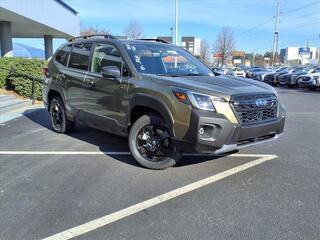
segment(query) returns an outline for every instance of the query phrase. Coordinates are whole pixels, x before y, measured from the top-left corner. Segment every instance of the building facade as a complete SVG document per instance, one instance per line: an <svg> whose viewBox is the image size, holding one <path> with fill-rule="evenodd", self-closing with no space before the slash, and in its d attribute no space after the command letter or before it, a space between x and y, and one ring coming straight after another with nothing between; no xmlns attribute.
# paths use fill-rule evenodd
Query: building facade
<svg viewBox="0 0 320 240"><path fill-rule="evenodd" d="M200 38L192 37L182 37L181 40L181 46L186 50L190 52L191 54L195 56L199 56L200 54L201 44L201 40Z"/></svg>
<svg viewBox="0 0 320 240"><path fill-rule="evenodd" d="M173 43L173 38L168 36L160 36L156 38L164 41L165 41L169 43Z"/></svg>
<svg viewBox="0 0 320 240"><path fill-rule="evenodd" d="M318 49L315 47L286 47L288 48L281 49L280 52L280 59L282 63L287 64L303 64L314 63L318 63Z"/></svg>
<svg viewBox="0 0 320 240"><path fill-rule="evenodd" d="M1 56L12 56L13 45L12 38L44 38L45 58L48 59L53 55L53 38L68 38L80 35L80 20L77 15L78 13L71 7L61 0L45 0L47 1L39 0L0 0L0 46Z"/></svg>

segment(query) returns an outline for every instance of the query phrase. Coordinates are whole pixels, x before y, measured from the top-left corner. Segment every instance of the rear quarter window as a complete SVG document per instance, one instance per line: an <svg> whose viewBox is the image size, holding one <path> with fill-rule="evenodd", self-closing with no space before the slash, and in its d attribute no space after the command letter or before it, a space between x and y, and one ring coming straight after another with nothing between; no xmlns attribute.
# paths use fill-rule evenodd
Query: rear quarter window
<svg viewBox="0 0 320 240"><path fill-rule="evenodd" d="M74 68L85 70L88 70L90 55L92 44L93 43L77 43L79 44L75 44L71 52L71 53L68 66Z"/></svg>
<svg viewBox="0 0 320 240"><path fill-rule="evenodd" d="M72 47L71 43L70 45L68 45L57 51L56 55L55 56L55 60L64 65L68 65L67 64L68 57Z"/></svg>

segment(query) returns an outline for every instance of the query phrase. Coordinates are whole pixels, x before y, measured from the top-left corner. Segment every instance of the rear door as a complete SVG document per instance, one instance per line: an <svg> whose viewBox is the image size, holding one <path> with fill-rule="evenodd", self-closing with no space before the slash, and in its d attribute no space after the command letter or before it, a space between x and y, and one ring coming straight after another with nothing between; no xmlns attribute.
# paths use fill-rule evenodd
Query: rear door
<svg viewBox="0 0 320 240"><path fill-rule="evenodd" d="M83 96L84 92L83 85L83 81L88 71L90 61L90 57L92 45L92 43L88 42L84 42L80 43L75 43L72 49L69 60L67 69L61 77L67 79L65 82L66 96L68 105L75 110L79 110L83 109L85 103Z"/></svg>

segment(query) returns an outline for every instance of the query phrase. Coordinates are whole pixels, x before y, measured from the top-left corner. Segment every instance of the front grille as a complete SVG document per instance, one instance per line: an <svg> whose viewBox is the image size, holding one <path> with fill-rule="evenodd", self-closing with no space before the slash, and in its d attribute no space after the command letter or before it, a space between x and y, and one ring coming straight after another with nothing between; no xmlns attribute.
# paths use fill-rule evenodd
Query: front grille
<svg viewBox="0 0 320 240"><path fill-rule="evenodd" d="M264 79L265 82L272 82L273 80L273 75L266 75Z"/></svg>
<svg viewBox="0 0 320 240"><path fill-rule="evenodd" d="M273 94L259 94L255 95L246 95L234 96L231 102L232 107L236 114L239 121L242 125L246 125L259 123L267 121L275 120L277 118L278 102L277 96Z"/></svg>
<svg viewBox="0 0 320 240"><path fill-rule="evenodd" d="M304 77L300 79L304 82L309 82L311 79L312 78L308 76L304 76Z"/></svg>

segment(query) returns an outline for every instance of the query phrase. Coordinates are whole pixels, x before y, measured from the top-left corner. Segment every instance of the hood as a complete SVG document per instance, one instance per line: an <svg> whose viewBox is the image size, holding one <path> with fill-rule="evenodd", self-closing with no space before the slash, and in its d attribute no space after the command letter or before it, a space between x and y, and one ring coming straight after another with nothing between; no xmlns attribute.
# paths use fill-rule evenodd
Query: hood
<svg viewBox="0 0 320 240"><path fill-rule="evenodd" d="M262 75L267 75L272 74L272 72L263 71L255 73L255 75L259 76Z"/></svg>
<svg viewBox="0 0 320 240"><path fill-rule="evenodd" d="M316 76L320 76L320 73L309 73L311 74L306 74L302 76L310 76L311 77Z"/></svg>
<svg viewBox="0 0 320 240"><path fill-rule="evenodd" d="M283 74L280 76L286 78L289 77L296 76L299 74L295 73L289 73L285 74Z"/></svg>
<svg viewBox="0 0 320 240"><path fill-rule="evenodd" d="M158 83L163 84L169 85L173 87L178 87L210 95L215 95L223 97L228 101L232 95L243 94L268 93L276 93L273 87L267 84L255 80L232 76L228 75L212 76L194 76L172 77L168 77L152 75L147 74L153 81L157 81Z"/></svg>

